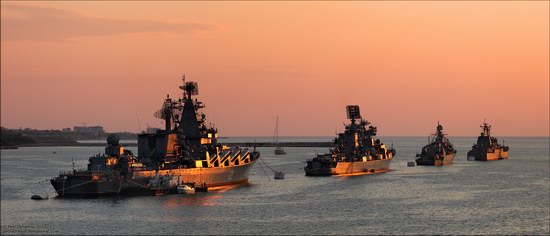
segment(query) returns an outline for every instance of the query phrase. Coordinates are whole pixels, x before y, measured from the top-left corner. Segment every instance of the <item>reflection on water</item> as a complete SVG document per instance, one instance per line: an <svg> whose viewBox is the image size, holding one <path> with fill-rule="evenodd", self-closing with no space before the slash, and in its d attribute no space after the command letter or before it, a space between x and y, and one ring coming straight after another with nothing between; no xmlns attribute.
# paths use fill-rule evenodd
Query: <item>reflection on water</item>
<svg viewBox="0 0 550 236"><path fill-rule="evenodd" d="M213 192L217 192L222 193L232 189L239 188L241 188L246 187L251 185L248 183L241 183L243 184L238 184L227 186L222 186L212 187L208 188L208 191Z"/></svg>
<svg viewBox="0 0 550 236"><path fill-rule="evenodd" d="M361 172L345 174L341 174L337 176L334 177L336 177L344 179L347 177L351 177L367 175L378 174L390 172L392 170L376 170L378 171L370 172Z"/></svg>
<svg viewBox="0 0 550 236"><path fill-rule="evenodd" d="M247 184L239 184L237 185L212 187L207 190L209 191L205 193L201 192L198 192L195 194L190 195L182 194L162 196L156 196L159 197L166 197L166 199L163 203L166 208L175 208L183 206L215 206L218 200L224 196L221 193L240 187L244 187L249 185Z"/></svg>
<svg viewBox="0 0 550 236"><path fill-rule="evenodd" d="M476 138L459 138L451 139L458 151L453 165L441 167L417 166L408 168L405 162L414 160L414 156L426 142L425 138L393 137L385 143L393 141L398 152L391 165L391 170L385 173L331 177L305 177L303 160L313 157L316 152L326 152L328 148L285 148L286 156L275 156L270 148L258 148L267 164L274 169L285 172L285 180L273 180L273 174L268 172L269 180L258 165L251 169L250 184L210 189L207 193L198 192L194 195L177 194L160 196L137 196L82 199L54 198L55 193L49 183L38 183L57 175L59 171L72 169L71 159L74 158L77 168L86 166L88 156L98 151L98 147L43 147L1 151L1 209L2 235L10 233L12 228L41 229L40 234L216 234L409 234L549 234L550 222L550 153L548 138L506 138L506 143L511 147L509 160L490 162L466 162L466 154ZM32 192L49 192L50 199L41 201L29 200Z"/></svg>
<svg viewBox="0 0 550 236"><path fill-rule="evenodd" d="M172 195L166 196L167 199L163 202L163 206L167 208L176 208L184 206L213 206L216 204L216 200L223 197L220 195L213 195L206 193L199 193L201 194L189 195Z"/></svg>

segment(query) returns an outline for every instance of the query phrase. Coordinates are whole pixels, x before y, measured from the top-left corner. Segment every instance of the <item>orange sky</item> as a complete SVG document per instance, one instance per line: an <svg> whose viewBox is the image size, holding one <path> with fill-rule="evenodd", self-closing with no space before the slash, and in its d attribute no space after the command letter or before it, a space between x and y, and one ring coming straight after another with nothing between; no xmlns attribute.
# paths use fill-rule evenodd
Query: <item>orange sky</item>
<svg viewBox="0 0 550 236"><path fill-rule="evenodd" d="M426 135L434 132L438 120L443 124L447 133L456 136L476 136L485 117L493 126L493 134L497 136L549 136L549 2L511 2L507 1L469 2L185 2L37 2L1 1L1 125L9 128L28 127L42 129L71 127L79 123L103 125L107 131L138 131L138 118L142 129L148 125L162 127L162 122L152 116L168 93L173 97L179 96L180 77L184 72L189 80L199 81L200 98L206 105L207 119L217 124L221 135L273 135L275 116L279 115L281 136L333 136L335 129L342 131L346 104L360 104L362 115L378 127L379 135Z"/></svg>

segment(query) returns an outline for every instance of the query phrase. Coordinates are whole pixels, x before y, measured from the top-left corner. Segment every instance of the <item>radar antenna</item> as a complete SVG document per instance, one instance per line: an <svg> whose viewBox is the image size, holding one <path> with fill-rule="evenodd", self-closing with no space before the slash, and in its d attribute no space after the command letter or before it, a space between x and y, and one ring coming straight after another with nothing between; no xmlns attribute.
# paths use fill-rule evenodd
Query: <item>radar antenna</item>
<svg viewBox="0 0 550 236"><path fill-rule="evenodd" d="M353 120L357 119L361 119L361 117L359 107L358 105L349 105L346 107L347 113L347 118Z"/></svg>
<svg viewBox="0 0 550 236"><path fill-rule="evenodd" d="M178 87L183 90L184 90L184 98L191 99L191 96L195 96L199 94L198 87L198 83L196 82L190 81L186 82L185 79L185 74L184 74L182 79L183 83L183 85Z"/></svg>
<svg viewBox="0 0 550 236"><path fill-rule="evenodd" d="M177 101L173 101L167 94L167 97L164 102L161 108L157 111L154 114L155 117L161 119L165 120L165 130L171 130L172 126L171 121L173 120L177 121L181 115L182 111L181 110L181 104Z"/></svg>

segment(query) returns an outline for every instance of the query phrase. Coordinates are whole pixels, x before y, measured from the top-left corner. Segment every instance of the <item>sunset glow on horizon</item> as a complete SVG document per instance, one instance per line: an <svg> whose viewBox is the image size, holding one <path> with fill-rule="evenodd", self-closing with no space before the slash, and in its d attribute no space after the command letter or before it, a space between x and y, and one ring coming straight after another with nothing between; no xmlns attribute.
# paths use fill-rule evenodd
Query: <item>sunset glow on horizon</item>
<svg viewBox="0 0 550 236"><path fill-rule="evenodd" d="M221 136L273 136L276 116L279 116L280 136L333 136L335 131L342 132L346 105L353 104L360 106L362 116L377 126L379 136L425 136L434 132L438 120L450 136L478 136L484 119L492 124L494 136L549 136L549 56L549 2L473 1L407 2L124 2L75 1L35 2L1 1L1 126L10 128L61 129L83 123L104 126L107 132L125 131L136 132L147 127L163 127L163 122L152 115L160 108L167 93L173 98L181 97L181 78L184 73L188 81L198 81L199 99L206 104L207 121L218 127Z"/></svg>

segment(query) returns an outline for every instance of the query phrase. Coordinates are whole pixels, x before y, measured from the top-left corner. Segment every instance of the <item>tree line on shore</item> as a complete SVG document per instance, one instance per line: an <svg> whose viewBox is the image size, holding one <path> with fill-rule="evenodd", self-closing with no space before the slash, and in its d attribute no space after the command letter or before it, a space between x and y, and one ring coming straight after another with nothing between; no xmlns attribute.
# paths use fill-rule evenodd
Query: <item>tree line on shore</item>
<svg viewBox="0 0 550 236"><path fill-rule="evenodd" d="M54 129L44 130L40 130L27 128L23 129L12 129L1 127L0 134L1 138L0 143L0 147L5 148L16 147L26 145L55 143L58 144L76 144L78 140L98 140L105 139L109 133L89 134L80 134L68 129L58 130ZM137 139L137 134L128 132L115 132L122 139Z"/></svg>
<svg viewBox="0 0 550 236"><path fill-rule="evenodd" d="M21 134L20 130L11 129L3 128L5 127L0 127L1 128L0 133L0 146L5 147L10 147L17 146L23 144L27 144L34 143L34 140L28 136L25 136Z"/></svg>

